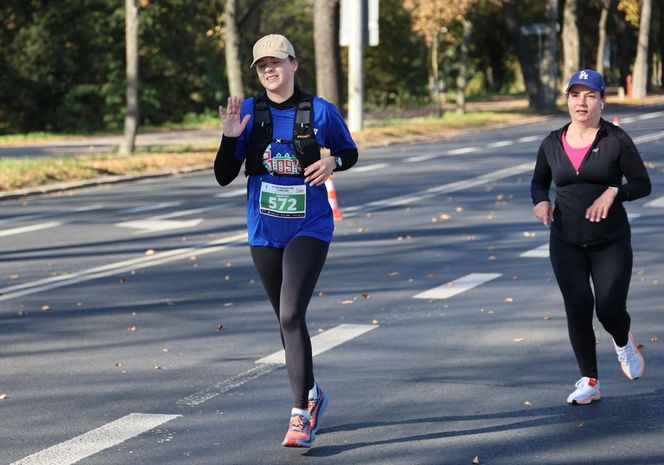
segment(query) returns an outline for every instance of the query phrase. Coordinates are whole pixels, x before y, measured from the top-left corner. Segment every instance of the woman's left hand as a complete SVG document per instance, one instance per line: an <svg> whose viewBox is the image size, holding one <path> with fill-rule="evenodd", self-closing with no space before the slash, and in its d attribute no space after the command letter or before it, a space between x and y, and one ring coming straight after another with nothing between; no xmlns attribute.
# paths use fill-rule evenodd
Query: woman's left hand
<svg viewBox="0 0 664 465"><path fill-rule="evenodd" d="M607 189L602 195L595 200L591 206L586 209L586 219L592 222L599 222L607 217L609 209L612 205L617 194L618 193L611 189Z"/></svg>
<svg viewBox="0 0 664 465"><path fill-rule="evenodd" d="M323 158L308 166L304 172L305 178L305 182L310 184L312 186L317 186L323 184L331 175L336 166L336 162L335 157L329 156Z"/></svg>

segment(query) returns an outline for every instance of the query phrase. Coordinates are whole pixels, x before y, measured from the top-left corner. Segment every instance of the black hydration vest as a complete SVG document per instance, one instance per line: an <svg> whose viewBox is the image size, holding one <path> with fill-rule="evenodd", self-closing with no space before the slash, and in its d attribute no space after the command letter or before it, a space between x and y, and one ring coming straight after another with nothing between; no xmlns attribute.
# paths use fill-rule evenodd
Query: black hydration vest
<svg viewBox="0 0 664 465"><path fill-rule="evenodd" d="M271 114L266 94L262 92L254 97L253 108L253 124L246 151L245 168L245 175L255 175L268 174L262 159L266 148L273 142L292 144L295 148L297 158L303 171L308 166L320 159L320 147L316 141L311 122L313 110L313 96L302 92L298 94L299 98L294 119L293 140L277 140L273 138L273 128Z"/></svg>

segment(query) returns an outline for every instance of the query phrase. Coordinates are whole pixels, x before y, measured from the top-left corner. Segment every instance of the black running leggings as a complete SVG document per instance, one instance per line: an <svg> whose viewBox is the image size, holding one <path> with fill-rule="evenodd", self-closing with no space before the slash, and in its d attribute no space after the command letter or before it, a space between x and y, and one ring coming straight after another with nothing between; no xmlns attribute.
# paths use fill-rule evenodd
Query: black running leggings
<svg viewBox="0 0 664 465"><path fill-rule="evenodd" d="M294 400L294 407L306 409L308 405L308 392L314 384L311 343L305 320L306 311L327 255L329 243L310 237L296 237L289 242L284 249L265 247L251 247L252 258L280 324L281 338L285 352L287 369Z"/></svg>
<svg viewBox="0 0 664 465"><path fill-rule="evenodd" d="M568 245L552 236L550 242L550 257L554 272L563 297L567 319L569 336L582 376L597 378L596 341L593 326L593 309L595 308L599 322L613 338L617 345L622 347L627 344L631 318L625 308L632 271L633 257L630 239L625 238L597 245L582 247Z"/></svg>

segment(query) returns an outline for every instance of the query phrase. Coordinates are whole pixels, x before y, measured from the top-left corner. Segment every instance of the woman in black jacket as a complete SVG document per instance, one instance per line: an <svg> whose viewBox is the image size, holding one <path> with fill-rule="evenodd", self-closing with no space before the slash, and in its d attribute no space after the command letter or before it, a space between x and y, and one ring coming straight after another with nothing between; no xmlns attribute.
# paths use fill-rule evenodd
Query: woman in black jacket
<svg viewBox="0 0 664 465"><path fill-rule="evenodd" d="M567 399L569 404L587 404L600 398L593 317L594 308L601 324L612 337L622 370L629 379L638 379L644 372L644 361L630 332L630 316L625 308L632 271L631 231L623 203L650 195L651 183L644 164L632 140L623 130L601 118L605 95L605 85L602 75L592 70L581 70L573 75L567 87L567 100L571 122L547 136L540 146L531 185L531 194L536 218L550 228L550 260L564 300L570 339L582 376ZM556 187L555 208L550 207L549 192L552 180Z"/></svg>

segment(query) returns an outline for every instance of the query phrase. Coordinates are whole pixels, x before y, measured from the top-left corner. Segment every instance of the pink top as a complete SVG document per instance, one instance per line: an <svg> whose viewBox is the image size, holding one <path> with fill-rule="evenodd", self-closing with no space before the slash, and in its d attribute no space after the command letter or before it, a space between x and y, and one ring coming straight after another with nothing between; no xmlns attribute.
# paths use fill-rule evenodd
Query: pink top
<svg viewBox="0 0 664 465"><path fill-rule="evenodd" d="M592 145L592 144L584 147L578 148L570 146L566 138L566 132L563 133L562 141L564 150L573 166L577 172L583 159L585 155L589 149Z"/></svg>

